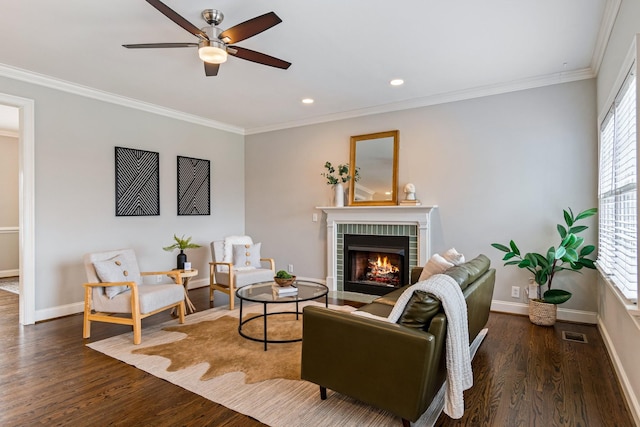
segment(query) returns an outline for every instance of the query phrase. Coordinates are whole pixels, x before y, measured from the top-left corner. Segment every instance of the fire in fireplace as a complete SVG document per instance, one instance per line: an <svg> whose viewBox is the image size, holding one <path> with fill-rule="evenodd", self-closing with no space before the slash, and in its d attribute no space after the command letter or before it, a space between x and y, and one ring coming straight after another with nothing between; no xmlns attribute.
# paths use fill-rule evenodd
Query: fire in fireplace
<svg viewBox="0 0 640 427"><path fill-rule="evenodd" d="M345 255L344 272L344 290L377 295L383 295L408 283L408 268L409 238L405 236L354 235L344 234L344 251Z"/></svg>

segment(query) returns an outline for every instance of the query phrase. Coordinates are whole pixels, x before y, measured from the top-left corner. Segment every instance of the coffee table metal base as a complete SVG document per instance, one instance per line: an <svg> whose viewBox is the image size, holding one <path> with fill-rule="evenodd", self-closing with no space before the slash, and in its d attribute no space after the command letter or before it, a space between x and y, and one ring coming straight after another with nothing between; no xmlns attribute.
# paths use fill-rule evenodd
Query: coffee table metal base
<svg viewBox="0 0 640 427"><path fill-rule="evenodd" d="M299 309L299 302L295 301L296 306L295 311L284 311L267 313L267 302L263 302L263 314L243 320L243 300L240 298L240 320L238 328L238 333L243 337L250 340L264 343L264 351L267 351L267 344L289 343L302 341L302 337L293 339L283 340L276 340L268 339L267 332L267 320L269 316L280 315L286 314L291 315L295 314L297 320L299 320L299 316L303 314ZM263 327L264 333L262 338L253 337L244 333L242 329L244 325L252 321L263 319ZM328 307L328 295L324 295L325 301L325 306Z"/></svg>

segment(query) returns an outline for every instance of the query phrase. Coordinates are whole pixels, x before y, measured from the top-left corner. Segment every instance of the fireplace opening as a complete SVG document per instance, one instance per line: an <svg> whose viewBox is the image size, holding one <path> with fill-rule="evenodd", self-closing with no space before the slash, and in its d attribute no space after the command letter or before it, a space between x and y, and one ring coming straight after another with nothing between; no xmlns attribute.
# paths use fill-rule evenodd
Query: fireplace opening
<svg viewBox="0 0 640 427"><path fill-rule="evenodd" d="M344 243L345 262L344 267L344 290L377 295L383 295L408 284L409 238L404 236L352 235L344 234Z"/></svg>

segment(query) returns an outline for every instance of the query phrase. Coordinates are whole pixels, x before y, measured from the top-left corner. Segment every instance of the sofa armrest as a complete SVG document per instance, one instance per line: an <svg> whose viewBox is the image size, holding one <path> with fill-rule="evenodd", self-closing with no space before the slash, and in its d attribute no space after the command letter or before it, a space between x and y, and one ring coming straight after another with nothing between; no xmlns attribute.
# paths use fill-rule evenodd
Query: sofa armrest
<svg viewBox="0 0 640 427"><path fill-rule="evenodd" d="M386 410L414 422L424 411L439 388L435 386L444 348L446 318L441 314L428 332L320 307L306 306L304 312L301 375L304 379Z"/></svg>

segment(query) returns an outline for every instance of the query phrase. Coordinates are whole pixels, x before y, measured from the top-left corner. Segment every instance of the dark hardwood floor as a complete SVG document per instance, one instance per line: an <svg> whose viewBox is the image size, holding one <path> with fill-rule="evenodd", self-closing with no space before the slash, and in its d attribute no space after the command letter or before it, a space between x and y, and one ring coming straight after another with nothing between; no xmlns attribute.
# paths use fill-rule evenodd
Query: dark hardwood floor
<svg viewBox="0 0 640 427"><path fill-rule="evenodd" d="M82 315L76 315L24 327L18 326L17 295L0 290L0 342L2 349L0 364L0 426L260 426L259 422L86 347L82 335ZM465 393L465 416L457 421L442 415L436 426L629 426L633 425L596 326L559 323L550 328L534 326L524 317L492 313L488 324L489 333L473 361L474 387ZM91 342L129 331L126 326L93 323ZM208 309L208 289L191 290L190 295L198 310ZM588 344L563 341L561 335L562 330L585 333ZM145 326L171 319L166 311L144 320Z"/></svg>

